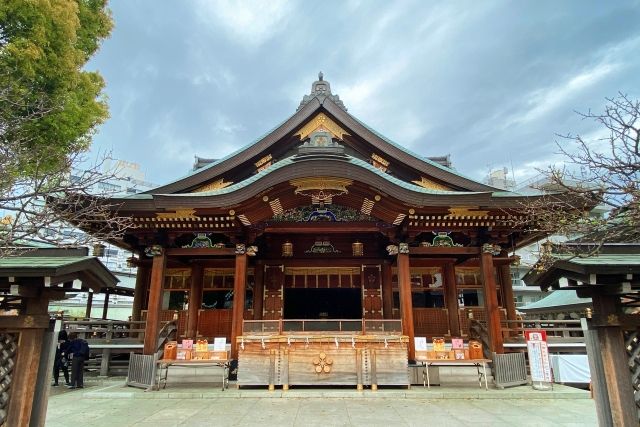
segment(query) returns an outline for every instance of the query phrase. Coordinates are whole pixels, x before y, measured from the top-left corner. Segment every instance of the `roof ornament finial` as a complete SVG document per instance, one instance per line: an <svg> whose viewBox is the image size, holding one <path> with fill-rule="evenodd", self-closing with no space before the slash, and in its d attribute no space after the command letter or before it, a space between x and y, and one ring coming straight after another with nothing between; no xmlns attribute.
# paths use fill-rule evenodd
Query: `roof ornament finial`
<svg viewBox="0 0 640 427"><path fill-rule="evenodd" d="M310 94L308 95L304 95L303 99L299 105L298 110L300 109L311 100L315 98L319 99L321 103L327 98L333 101L337 106L346 111L347 109L337 95L332 94L329 82L324 80L324 76L321 70L318 74L318 81L313 82Z"/></svg>

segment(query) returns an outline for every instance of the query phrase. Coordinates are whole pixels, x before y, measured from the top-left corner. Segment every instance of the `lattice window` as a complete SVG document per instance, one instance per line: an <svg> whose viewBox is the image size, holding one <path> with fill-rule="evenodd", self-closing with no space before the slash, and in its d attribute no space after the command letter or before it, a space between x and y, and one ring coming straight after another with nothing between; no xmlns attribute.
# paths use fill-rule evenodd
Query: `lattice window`
<svg viewBox="0 0 640 427"><path fill-rule="evenodd" d="M415 334L417 336L426 336L430 337L434 335L446 335L450 334L448 311L446 308L414 308L413 310Z"/></svg>
<svg viewBox="0 0 640 427"><path fill-rule="evenodd" d="M634 391L634 399L638 411L638 415L640 418L640 329L634 329L636 330L624 331L625 346L629 360L629 365L632 384Z"/></svg>
<svg viewBox="0 0 640 427"><path fill-rule="evenodd" d="M18 338L18 334L0 333L0 426L5 426L6 423L9 405L10 390L17 351Z"/></svg>

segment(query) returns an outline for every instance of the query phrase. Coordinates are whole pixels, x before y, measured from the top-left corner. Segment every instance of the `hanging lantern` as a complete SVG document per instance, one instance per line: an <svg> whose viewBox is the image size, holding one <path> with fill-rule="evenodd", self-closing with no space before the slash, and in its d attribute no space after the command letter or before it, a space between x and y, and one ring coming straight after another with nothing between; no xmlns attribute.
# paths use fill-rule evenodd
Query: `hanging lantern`
<svg viewBox="0 0 640 427"><path fill-rule="evenodd" d="M514 266L519 266L521 262L521 257L518 255L514 254L513 256L512 254L512 258L511 265Z"/></svg>
<svg viewBox="0 0 640 427"><path fill-rule="evenodd" d="M137 268L138 258L131 256L133 257L127 258L126 262L127 268Z"/></svg>
<svg viewBox="0 0 640 427"><path fill-rule="evenodd" d="M282 257L292 257L293 255L293 244L287 240L286 242L282 244Z"/></svg>
<svg viewBox="0 0 640 427"><path fill-rule="evenodd" d="M358 257L364 256L363 255L363 243L357 241L352 243L352 250L353 256Z"/></svg>
<svg viewBox="0 0 640 427"><path fill-rule="evenodd" d="M103 257L105 253L105 245L97 243L99 244L93 244L93 256L98 257Z"/></svg>

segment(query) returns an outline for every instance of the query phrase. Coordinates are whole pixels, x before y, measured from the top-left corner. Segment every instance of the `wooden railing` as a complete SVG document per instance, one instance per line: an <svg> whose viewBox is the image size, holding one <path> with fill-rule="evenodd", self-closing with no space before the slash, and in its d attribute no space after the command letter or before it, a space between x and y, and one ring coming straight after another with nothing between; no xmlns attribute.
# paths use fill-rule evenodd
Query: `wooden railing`
<svg viewBox="0 0 640 427"><path fill-rule="evenodd" d="M80 338L85 339L89 344L92 356L85 365L88 370L99 371L100 376L105 376L117 373L126 373L128 365L128 356L131 351L141 351L143 347L143 341L146 321L127 321L91 319L83 320L63 320L63 328L70 332L76 332Z"/></svg>
<svg viewBox="0 0 640 427"><path fill-rule="evenodd" d="M528 329L540 329L546 331L547 338L554 340L557 338L565 339L570 341L583 342L584 338L583 330L580 325L580 320L569 319L563 320L529 319L531 320L502 320L502 326L503 336L508 337L519 337L524 336L524 331Z"/></svg>
<svg viewBox="0 0 640 427"><path fill-rule="evenodd" d="M561 353L579 353L584 354L586 350L584 334L579 321L574 319L562 320L530 319L526 320L502 320L501 327L504 343L504 348L505 352L521 351L526 349L526 344L524 336L524 331L530 329L545 330L547 337L547 341L550 351ZM469 324L470 326L470 338L479 340L483 345L483 349L486 355L490 354L488 333L485 321L471 319Z"/></svg>
<svg viewBox="0 0 640 427"><path fill-rule="evenodd" d="M299 333L303 332L311 334L316 333L354 334L402 334L402 325L400 320L362 319L332 319L320 320L316 319L308 320L280 319L282 320L245 320L243 323L243 335L267 335Z"/></svg>

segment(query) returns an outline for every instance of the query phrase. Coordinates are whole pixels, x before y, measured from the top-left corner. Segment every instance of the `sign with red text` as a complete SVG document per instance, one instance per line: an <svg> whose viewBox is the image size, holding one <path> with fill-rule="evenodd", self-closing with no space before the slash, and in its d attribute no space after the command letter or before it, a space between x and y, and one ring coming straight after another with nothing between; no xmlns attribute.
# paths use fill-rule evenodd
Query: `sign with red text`
<svg viewBox="0 0 640 427"><path fill-rule="evenodd" d="M526 339L528 355L529 359L531 376L532 381L552 382L551 367L548 350L547 342L546 331L542 330L525 330L524 334Z"/></svg>

